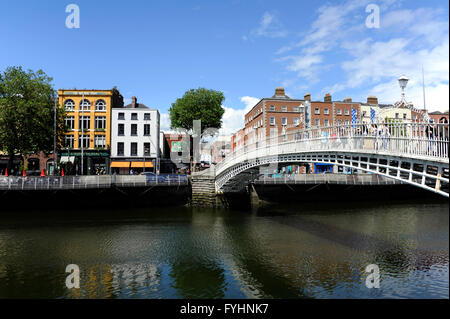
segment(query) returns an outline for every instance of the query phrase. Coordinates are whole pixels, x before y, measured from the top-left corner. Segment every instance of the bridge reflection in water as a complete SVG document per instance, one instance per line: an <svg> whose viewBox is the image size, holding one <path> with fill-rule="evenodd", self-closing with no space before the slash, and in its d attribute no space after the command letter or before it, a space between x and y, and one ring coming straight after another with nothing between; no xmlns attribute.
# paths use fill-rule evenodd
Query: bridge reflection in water
<svg viewBox="0 0 450 319"><path fill-rule="evenodd" d="M43 217L32 212L26 217L3 213L0 226L0 297L125 298L319 298L338 297L342 298L389 297L430 298L448 298L448 203L386 203L378 201L352 207L344 203L284 206L270 206L251 212L179 208L157 208L129 211L95 213L87 211L70 214L55 213ZM71 263L79 264L81 271L81 287L78 291L65 289L65 266ZM365 267L369 264L378 264L381 272L381 289L366 289L365 284Z"/></svg>

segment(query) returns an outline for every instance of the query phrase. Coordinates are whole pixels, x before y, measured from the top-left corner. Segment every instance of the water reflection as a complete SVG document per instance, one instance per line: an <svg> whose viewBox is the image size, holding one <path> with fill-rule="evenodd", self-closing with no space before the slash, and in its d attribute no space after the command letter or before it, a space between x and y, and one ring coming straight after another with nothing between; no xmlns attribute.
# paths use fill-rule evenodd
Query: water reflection
<svg viewBox="0 0 450 319"><path fill-rule="evenodd" d="M357 208L341 204L322 204L294 206L270 206L251 212L198 209L192 210L184 207L105 212L84 212L68 215L57 212L43 214L2 214L0 218L0 298L328 298L332 297L343 298L448 298L448 203L403 203L399 204L359 203ZM81 272L81 288L69 290L65 286L65 266L72 263L79 265ZM376 263L381 269L381 289L366 289L365 284L365 266Z"/></svg>

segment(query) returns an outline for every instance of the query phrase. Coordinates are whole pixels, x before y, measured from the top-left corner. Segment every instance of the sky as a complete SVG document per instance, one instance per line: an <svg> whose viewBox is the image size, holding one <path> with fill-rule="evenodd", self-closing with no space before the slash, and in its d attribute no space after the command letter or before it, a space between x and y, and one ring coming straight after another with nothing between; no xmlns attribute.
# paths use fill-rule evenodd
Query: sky
<svg viewBox="0 0 450 319"><path fill-rule="evenodd" d="M275 87L285 86L286 94L294 98L303 98L305 93L310 92L313 100L322 100L325 93L331 93L334 100L341 100L350 95L354 101L366 101L368 95L376 95L381 103L393 103L399 100L401 93L396 79L404 73L410 79L406 91L406 98L419 108L423 108L422 66L424 70L426 105L430 111L444 111L449 109L449 7L447 1L439 0L422 1L418 0L399 1L391 0L304 1L228 0L167 0L163 1L143 0L116 1L98 0L44 0L38 1L0 0L0 72L9 66L21 66L26 69L42 70L52 77L55 89L108 89L117 86L128 104L133 96L148 106L159 109L161 116L161 129L166 130L170 127L168 111L172 103L189 89L201 87L222 91L225 96L222 134L230 134L243 127L244 116L261 98L273 96ZM70 4L77 4L80 15L80 28L68 28L66 7ZM372 19L374 13L373 4L379 9L379 25Z"/></svg>

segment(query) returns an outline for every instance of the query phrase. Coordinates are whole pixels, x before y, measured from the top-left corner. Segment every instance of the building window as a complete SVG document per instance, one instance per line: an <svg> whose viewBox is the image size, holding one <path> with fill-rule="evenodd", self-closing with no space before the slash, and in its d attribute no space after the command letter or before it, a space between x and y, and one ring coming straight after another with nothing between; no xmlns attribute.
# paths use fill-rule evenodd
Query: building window
<svg viewBox="0 0 450 319"><path fill-rule="evenodd" d="M315 114L318 115L320 114L320 109L319 108L315 108Z"/></svg>
<svg viewBox="0 0 450 319"><path fill-rule="evenodd" d="M272 117L270 119L270 125L275 125L275 119L276 118Z"/></svg>
<svg viewBox="0 0 450 319"><path fill-rule="evenodd" d="M106 102L103 100L98 100L95 105L95 110L98 111L106 111Z"/></svg>
<svg viewBox="0 0 450 319"><path fill-rule="evenodd" d="M124 144L123 142L119 142L118 144L117 142L117 156L124 156Z"/></svg>
<svg viewBox="0 0 450 319"><path fill-rule="evenodd" d="M150 113L144 113L144 120L149 121L147 120L151 120L151 118Z"/></svg>
<svg viewBox="0 0 450 319"><path fill-rule="evenodd" d="M150 143L144 143L144 156L150 156Z"/></svg>
<svg viewBox="0 0 450 319"><path fill-rule="evenodd" d="M363 119L365 116L366 118L367 111L363 111L362 114Z"/></svg>
<svg viewBox="0 0 450 319"><path fill-rule="evenodd" d="M329 120L327 119L324 120L324 125L327 126L329 126Z"/></svg>
<svg viewBox="0 0 450 319"><path fill-rule="evenodd" d="M144 136L150 136L150 124L144 124Z"/></svg>
<svg viewBox="0 0 450 319"><path fill-rule="evenodd" d="M82 144L82 147L85 148L90 148L90 136L88 135L81 135L80 140Z"/></svg>
<svg viewBox="0 0 450 319"><path fill-rule="evenodd" d="M288 135L284 134L282 136L282 140L284 143L287 139L287 136Z"/></svg>
<svg viewBox="0 0 450 319"><path fill-rule="evenodd" d="M80 116L79 119L79 130L89 130L90 128L90 116Z"/></svg>
<svg viewBox="0 0 450 319"><path fill-rule="evenodd" d="M324 114L327 115L329 115L329 109L327 108L324 109Z"/></svg>
<svg viewBox="0 0 450 319"><path fill-rule="evenodd" d="M299 107L293 107L293 111L295 112L299 112Z"/></svg>
<svg viewBox="0 0 450 319"><path fill-rule="evenodd" d="M345 120L345 125L349 125L350 123L350 121L349 120Z"/></svg>
<svg viewBox="0 0 450 319"><path fill-rule="evenodd" d="M282 112L287 112L287 106L282 106Z"/></svg>
<svg viewBox="0 0 450 319"><path fill-rule="evenodd" d="M130 156L137 156L137 143L131 143Z"/></svg>
<svg viewBox="0 0 450 319"><path fill-rule="evenodd" d="M293 124L297 126L298 124L299 126L299 118L295 117L294 119L293 117Z"/></svg>
<svg viewBox="0 0 450 319"><path fill-rule="evenodd" d="M75 107L75 104L73 100L69 99L70 100L66 100L64 104L65 108L65 110L71 112L69 111L74 111Z"/></svg>
<svg viewBox="0 0 450 319"><path fill-rule="evenodd" d="M118 136L122 136L126 135L123 133L125 133L124 124L118 124Z"/></svg>
<svg viewBox="0 0 450 319"><path fill-rule="evenodd" d="M80 110L89 111L90 109L91 104L88 100L84 99L85 100L80 101Z"/></svg>
<svg viewBox="0 0 450 319"><path fill-rule="evenodd" d="M106 146L106 136L102 135L96 135L94 138L94 147L99 148L105 148Z"/></svg>
<svg viewBox="0 0 450 319"><path fill-rule="evenodd" d="M138 120L138 114L136 113L132 113L131 116L131 120Z"/></svg>
<svg viewBox="0 0 450 319"><path fill-rule="evenodd" d="M270 106L270 111L275 111L275 106L273 105Z"/></svg>
<svg viewBox="0 0 450 319"><path fill-rule="evenodd" d="M287 119L288 118L284 117L282 119L282 125L287 125Z"/></svg>
<svg viewBox="0 0 450 319"><path fill-rule="evenodd" d="M346 109L345 111L345 115L349 115L350 113L349 109Z"/></svg>
<svg viewBox="0 0 450 319"><path fill-rule="evenodd" d="M64 138L64 147L67 148L74 148L74 136L72 135L65 135Z"/></svg>
<svg viewBox="0 0 450 319"><path fill-rule="evenodd" d="M315 119L315 124L316 126L320 126L320 119Z"/></svg>
<svg viewBox="0 0 450 319"><path fill-rule="evenodd" d="M119 113L118 114L118 120L125 120L125 113L121 113L123 112Z"/></svg>
<svg viewBox="0 0 450 319"><path fill-rule="evenodd" d="M342 125L342 120L338 120L337 122L339 126Z"/></svg>
<svg viewBox="0 0 450 319"><path fill-rule="evenodd" d="M399 113L395 113L395 118L398 119L399 119Z"/></svg>
<svg viewBox="0 0 450 319"><path fill-rule="evenodd" d="M106 117L104 116L95 116L95 129L100 130L105 130L106 128Z"/></svg>
<svg viewBox="0 0 450 319"><path fill-rule="evenodd" d="M137 136L137 124L131 124L131 136Z"/></svg>
<svg viewBox="0 0 450 319"><path fill-rule="evenodd" d="M407 115L405 112L403 115L403 119L406 120L407 119Z"/></svg>
<svg viewBox="0 0 450 319"><path fill-rule="evenodd" d="M337 109L337 115L342 115L342 109Z"/></svg>
<svg viewBox="0 0 450 319"><path fill-rule="evenodd" d="M67 117L66 117L64 121L65 125L68 130L74 130L75 126L73 125L75 125L75 121L74 116L69 116Z"/></svg>

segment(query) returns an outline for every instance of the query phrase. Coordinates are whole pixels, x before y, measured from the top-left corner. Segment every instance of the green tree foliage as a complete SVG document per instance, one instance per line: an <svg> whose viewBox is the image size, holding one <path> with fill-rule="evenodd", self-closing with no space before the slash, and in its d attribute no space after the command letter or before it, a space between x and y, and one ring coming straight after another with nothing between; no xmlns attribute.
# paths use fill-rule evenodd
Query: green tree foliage
<svg viewBox="0 0 450 319"><path fill-rule="evenodd" d="M12 160L14 155L19 155L23 156L43 151L49 154L53 149L54 127L54 113L55 101L57 94L51 84L52 78L49 77L41 70L34 72L30 70L27 72L20 67L9 67L2 73L0 73L0 151L5 152L9 155L10 159L8 167L11 167ZM64 130L64 110L57 105L57 128L56 132L57 140L57 145L61 144Z"/></svg>
<svg viewBox="0 0 450 319"><path fill-rule="evenodd" d="M193 120L201 120L201 125L202 131L207 128L221 128L222 124L222 117L225 111L222 106L224 96L222 92L203 88L193 89L186 92L182 98L178 98L175 103L173 103L169 111L170 112L171 128L183 128L189 131L193 129Z"/></svg>

